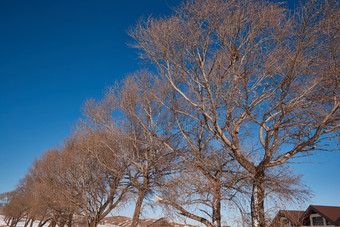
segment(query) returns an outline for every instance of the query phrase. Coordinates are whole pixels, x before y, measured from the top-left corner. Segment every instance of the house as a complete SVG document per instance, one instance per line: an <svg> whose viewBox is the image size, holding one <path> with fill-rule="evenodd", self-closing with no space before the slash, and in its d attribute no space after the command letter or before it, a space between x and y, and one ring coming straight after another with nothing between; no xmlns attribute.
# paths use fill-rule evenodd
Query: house
<svg viewBox="0 0 340 227"><path fill-rule="evenodd" d="M304 211L286 210L280 210L274 219L271 225L271 227L291 227L300 226L299 223L300 225L299 221L301 217L304 213Z"/></svg>
<svg viewBox="0 0 340 227"><path fill-rule="evenodd" d="M311 205L304 211L280 210L276 216L271 224L271 227L295 227L316 226L323 226L325 227L340 226L340 207L332 206L323 206Z"/></svg>

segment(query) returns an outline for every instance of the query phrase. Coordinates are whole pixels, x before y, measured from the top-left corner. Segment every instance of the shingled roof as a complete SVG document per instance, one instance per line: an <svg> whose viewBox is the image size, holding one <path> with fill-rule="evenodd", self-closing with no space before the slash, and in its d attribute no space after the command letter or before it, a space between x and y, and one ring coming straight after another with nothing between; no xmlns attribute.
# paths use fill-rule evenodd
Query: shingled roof
<svg viewBox="0 0 340 227"><path fill-rule="evenodd" d="M272 227L281 226L280 222L280 218L282 217L286 217L293 225L299 225L300 221L300 219L304 213L304 211L292 210L280 210L276 216L271 224Z"/></svg>
<svg viewBox="0 0 340 227"><path fill-rule="evenodd" d="M293 225L299 226L304 223L308 222L310 214L317 213L324 217L325 219L334 225L339 226L340 226L340 207L332 206L325 206L311 205L305 210L307 211L289 210L280 210L276 216L271 224L272 227L281 226L280 222L280 218L282 217L286 217Z"/></svg>
<svg viewBox="0 0 340 227"><path fill-rule="evenodd" d="M336 225L340 225L340 207L332 206L324 206L310 205L307 209L305 213L309 213L309 211L313 211L318 213L321 215L329 221Z"/></svg>
<svg viewBox="0 0 340 227"><path fill-rule="evenodd" d="M299 224L301 216L304 214L304 211L290 210L281 210L281 214L287 218L288 219L289 219L292 224L297 225Z"/></svg>

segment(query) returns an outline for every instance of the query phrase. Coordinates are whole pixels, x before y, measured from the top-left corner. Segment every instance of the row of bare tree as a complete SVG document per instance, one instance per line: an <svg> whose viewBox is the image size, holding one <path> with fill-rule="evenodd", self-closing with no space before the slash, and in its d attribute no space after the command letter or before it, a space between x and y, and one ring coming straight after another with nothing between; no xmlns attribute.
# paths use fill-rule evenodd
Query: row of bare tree
<svg viewBox="0 0 340 227"><path fill-rule="evenodd" d="M235 207L242 213L251 212L251 226L267 226L268 220L264 203L275 201L296 201L308 199L309 191L300 183L300 176L291 171L288 164L292 159L339 148L328 146L327 139L338 139L340 120L338 57L339 59L339 1L325 0L309 0L292 11L283 4L268 1L246 0L195 0L184 3L169 17L140 22L129 34L136 40L133 46L140 50L141 57L150 65L150 70L141 70L108 90L103 100L89 100L84 108L84 116L62 147L49 150L37 161L15 191L8 193L5 208L7 219L14 223L24 215L30 220L39 219L42 223L49 219L54 223L71 225L74 213L84 215L89 226L96 226L102 218L112 210L131 200L135 200L135 210L132 222L133 227L137 226L141 210L153 197L156 203L206 225L220 227L224 207Z"/></svg>

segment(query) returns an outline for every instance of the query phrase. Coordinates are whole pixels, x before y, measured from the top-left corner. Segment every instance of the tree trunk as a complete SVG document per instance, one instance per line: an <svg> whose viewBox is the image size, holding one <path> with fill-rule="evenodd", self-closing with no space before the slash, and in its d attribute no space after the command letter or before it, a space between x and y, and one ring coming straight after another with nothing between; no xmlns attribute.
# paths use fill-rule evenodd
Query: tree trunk
<svg viewBox="0 0 340 227"><path fill-rule="evenodd" d="M68 217L67 226L70 227L72 226L73 218L73 213L71 213Z"/></svg>
<svg viewBox="0 0 340 227"><path fill-rule="evenodd" d="M43 225L43 219L41 219L38 225L38 227L42 227ZM45 223L46 223L46 222L45 221Z"/></svg>
<svg viewBox="0 0 340 227"><path fill-rule="evenodd" d="M11 223L10 227L15 227L20 219L18 218L13 218Z"/></svg>
<svg viewBox="0 0 340 227"><path fill-rule="evenodd" d="M13 218L9 218L7 222L7 224L9 227L11 223L13 219Z"/></svg>
<svg viewBox="0 0 340 227"><path fill-rule="evenodd" d="M57 220L56 226L57 225L59 227L64 227L66 225L67 219L65 215L61 215Z"/></svg>
<svg viewBox="0 0 340 227"><path fill-rule="evenodd" d="M214 186L213 201L213 207L212 222L215 227L221 227L221 189L219 184L217 184Z"/></svg>
<svg viewBox="0 0 340 227"><path fill-rule="evenodd" d="M33 222L34 224L35 219L32 219L31 222L30 227L33 227Z"/></svg>
<svg viewBox="0 0 340 227"><path fill-rule="evenodd" d="M7 216L5 221L7 225L9 225L12 218L8 217Z"/></svg>
<svg viewBox="0 0 340 227"><path fill-rule="evenodd" d="M27 218L25 222L24 227L27 227L30 222L32 219L31 218Z"/></svg>
<svg viewBox="0 0 340 227"><path fill-rule="evenodd" d="M96 227L98 224L98 219L96 218L94 219L93 219L88 223L88 227Z"/></svg>
<svg viewBox="0 0 340 227"><path fill-rule="evenodd" d="M144 189L140 190L138 198L136 204L133 217L131 227L137 227L139 219L139 217L141 210L142 204L146 194L146 189L142 188Z"/></svg>
<svg viewBox="0 0 340 227"><path fill-rule="evenodd" d="M183 207L178 204L165 199L159 198L159 196L157 200L156 198L156 201L162 203L167 204L172 206L178 210L180 211L179 214L189 218L197 221L200 222L208 227L214 227L208 220L203 217L198 216L191 213L185 210Z"/></svg>
<svg viewBox="0 0 340 227"><path fill-rule="evenodd" d="M49 220L52 220L49 218L45 220L44 221L44 216L39 223L38 227L41 227L45 225Z"/></svg>
<svg viewBox="0 0 340 227"><path fill-rule="evenodd" d="M266 227L265 213L264 210L264 199L265 193L264 188L264 181L265 175L264 170L259 170L261 171L257 171L254 177L251 201L251 211L252 223L252 227Z"/></svg>
<svg viewBox="0 0 340 227"><path fill-rule="evenodd" d="M52 219L49 225L49 227L55 227L56 225L56 221L53 219Z"/></svg>

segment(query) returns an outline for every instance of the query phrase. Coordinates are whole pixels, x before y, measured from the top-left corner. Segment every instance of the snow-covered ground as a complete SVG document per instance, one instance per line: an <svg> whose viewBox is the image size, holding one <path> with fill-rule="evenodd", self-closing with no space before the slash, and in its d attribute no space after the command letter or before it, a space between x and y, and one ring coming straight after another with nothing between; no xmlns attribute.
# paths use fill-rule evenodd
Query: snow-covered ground
<svg viewBox="0 0 340 227"><path fill-rule="evenodd" d="M7 226L4 220L4 216L2 215L0 215L0 227ZM17 224L17 227L24 227L25 222L26 221L22 220ZM98 225L98 227L116 227L116 225L113 225L108 224L104 225ZM32 226L33 227L38 227L39 223L39 221L35 221ZM47 223L46 226L48 226ZM119 227L118 225L117 227Z"/></svg>
<svg viewBox="0 0 340 227"><path fill-rule="evenodd" d="M114 222L110 221L106 221L106 223L104 224L100 224L96 227L130 227L131 225L131 218L128 218L124 217L117 220ZM150 224L158 220L154 219L141 219L142 221L142 226L148 226L148 224ZM5 216L4 215L0 215L0 227L7 227L6 223L4 221ZM186 227L195 227L195 226L191 225L182 224L178 223L175 223L175 226ZM19 222L16 227L24 227L25 221L24 219L20 221ZM32 227L38 227L39 225L39 221L34 221ZM45 226L46 227L48 226L48 223L46 223ZM198 227L200 226L198 226L196 224L196 227Z"/></svg>
<svg viewBox="0 0 340 227"><path fill-rule="evenodd" d="M3 215L0 215L0 226L4 226L7 224L3 221L4 217Z"/></svg>
<svg viewBox="0 0 340 227"><path fill-rule="evenodd" d="M130 222L126 222L126 223L123 222L118 225L114 225L109 223L107 223L103 225L100 224L96 227L126 227L130 226L131 223ZM0 227L2 227L7 226L4 220L5 216L1 215L0 216ZM19 222L16 227L24 227L25 222L26 221L23 220L19 221ZM39 221L35 221L32 226L33 227L38 227L39 223ZM48 226L48 224L44 225L47 226Z"/></svg>
<svg viewBox="0 0 340 227"><path fill-rule="evenodd" d="M4 221L4 216L2 215L0 215L0 227L3 226L7 226L5 222ZM18 222L17 227L24 227L25 222L26 221L22 220ZM39 221L35 221L32 226L33 227L38 227Z"/></svg>

